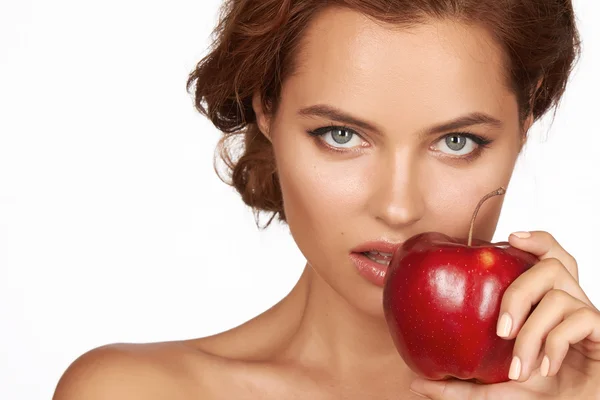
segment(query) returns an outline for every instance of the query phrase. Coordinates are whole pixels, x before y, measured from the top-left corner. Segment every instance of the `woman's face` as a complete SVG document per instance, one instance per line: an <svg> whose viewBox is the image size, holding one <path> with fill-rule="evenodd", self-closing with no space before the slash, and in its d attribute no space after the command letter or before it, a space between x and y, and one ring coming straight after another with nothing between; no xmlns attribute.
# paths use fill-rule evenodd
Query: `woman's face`
<svg viewBox="0 0 600 400"><path fill-rule="evenodd" d="M413 235L426 231L439 231L455 237L466 237L474 207L485 194L508 184L522 143L516 98L507 85L501 52L484 29L449 21L433 21L429 24L407 29L388 29L357 12L341 9L328 9L312 21L298 55L298 70L284 82L280 106L274 118L263 117L256 98L254 103L261 126L273 143L287 221L294 239L311 266L330 286L354 306L372 315L381 315L382 287L370 268L390 261L386 255L370 255L377 263L362 253L369 250L391 253L385 243L398 245ZM478 216L474 236L491 241L503 200L497 197L485 203Z"/></svg>

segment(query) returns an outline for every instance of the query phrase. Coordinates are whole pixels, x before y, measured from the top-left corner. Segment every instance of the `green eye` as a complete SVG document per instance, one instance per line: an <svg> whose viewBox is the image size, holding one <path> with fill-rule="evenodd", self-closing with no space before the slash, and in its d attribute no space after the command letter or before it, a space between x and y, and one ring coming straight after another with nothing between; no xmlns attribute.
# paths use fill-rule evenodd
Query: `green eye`
<svg viewBox="0 0 600 400"><path fill-rule="evenodd" d="M468 139L466 137L459 135L453 135L445 137L446 144L451 150L455 151L459 151L463 149L467 144Z"/></svg>
<svg viewBox="0 0 600 400"><path fill-rule="evenodd" d="M472 153L480 147L484 147L487 145L488 141L475 135L464 133L453 133L441 138L434 147L437 150L445 154L452 156L464 156Z"/></svg>
<svg viewBox="0 0 600 400"><path fill-rule="evenodd" d="M329 146L340 149L345 149L359 147L363 144L364 141L361 136L352 129L342 126L325 126L311 131L307 131L310 135L318 138Z"/></svg>
<svg viewBox="0 0 600 400"><path fill-rule="evenodd" d="M331 137L336 143L341 144L345 144L349 142L350 142L354 135L351 131L344 129L336 128L331 130Z"/></svg>

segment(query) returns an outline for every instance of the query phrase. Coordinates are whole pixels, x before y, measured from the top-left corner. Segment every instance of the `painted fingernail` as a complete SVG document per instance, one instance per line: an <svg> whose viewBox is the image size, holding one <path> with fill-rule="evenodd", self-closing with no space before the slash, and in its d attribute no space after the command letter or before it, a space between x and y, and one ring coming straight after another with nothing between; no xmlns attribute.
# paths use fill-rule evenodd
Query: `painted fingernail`
<svg viewBox="0 0 600 400"><path fill-rule="evenodd" d="M525 239L531 237L531 233L529 232L524 231L520 231L518 232L514 232L511 234L521 239Z"/></svg>
<svg viewBox="0 0 600 400"><path fill-rule="evenodd" d="M544 356L540 368L540 372L543 377L547 377L549 372L550 365L550 361L548 357L549 356Z"/></svg>
<svg viewBox="0 0 600 400"><path fill-rule="evenodd" d="M410 391L411 392L416 395L423 398L429 399L430 398L426 396L411 389L409 389Z"/></svg>
<svg viewBox="0 0 600 400"><path fill-rule="evenodd" d="M410 384L409 389L414 394L423 398L430 399L429 397L422 393L424 392L428 392L432 389L431 388L430 386L434 383L432 382L427 380L421 379L416 379Z"/></svg>
<svg viewBox="0 0 600 400"><path fill-rule="evenodd" d="M497 327L497 335L504 338L509 336L512 326L512 319L508 313L503 313L500 319L499 320Z"/></svg>
<svg viewBox="0 0 600 400"><path fill-rule="evenodd" d="M510 367L509 374L509 379L514 380L518 380L520 376L521 372L521 362L519 358L520 357L515 356L512 360Z"/></svg>

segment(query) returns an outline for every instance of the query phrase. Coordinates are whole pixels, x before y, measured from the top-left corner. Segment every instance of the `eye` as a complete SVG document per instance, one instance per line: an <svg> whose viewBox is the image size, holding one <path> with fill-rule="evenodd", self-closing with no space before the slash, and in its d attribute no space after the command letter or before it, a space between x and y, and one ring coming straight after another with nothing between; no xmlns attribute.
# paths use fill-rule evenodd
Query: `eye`
<svg viewBox="0 0 600 400"><path fill-rule="evenodd" d="M318 137L328 145L334 148L349 148L360 147L364 142L360 135L350 128L339 126L326 126L328 127L323 127L307 132L312 136Z"/></svg>
<svg viewBox="0 0 600 400"><path fill-rule="evenodd" d="M491 140L489 140L480 136L468 133L453 133L443 137L433 146L434 150L438 150L446 154L453 156L463 156L468 155L479 149L480 147L484 147L491 143Z"/></svg>

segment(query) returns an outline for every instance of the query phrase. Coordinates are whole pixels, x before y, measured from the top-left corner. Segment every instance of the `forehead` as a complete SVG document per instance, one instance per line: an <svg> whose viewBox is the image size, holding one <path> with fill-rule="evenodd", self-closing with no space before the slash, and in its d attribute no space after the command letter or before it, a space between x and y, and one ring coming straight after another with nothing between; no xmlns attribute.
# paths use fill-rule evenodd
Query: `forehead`
<svg viewBox="0 0 600 400"><path fill-rule="evenodd" d="M317 15L307 29L296 57L296 71L284 84L283 91L292 92L293 101L305 105L317 103L331 103L349 110L380 117L396 117L400 114L417 118L450 119L459 114L475 111L486 112L497 115L516 112L516 99L506 83L504 53L483 27L447 20L431 20L424 24L403 28L386 26L352 10L341 8L330 8Z"/></svg>

